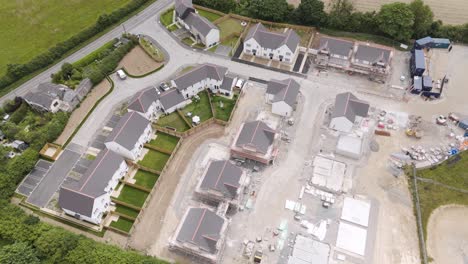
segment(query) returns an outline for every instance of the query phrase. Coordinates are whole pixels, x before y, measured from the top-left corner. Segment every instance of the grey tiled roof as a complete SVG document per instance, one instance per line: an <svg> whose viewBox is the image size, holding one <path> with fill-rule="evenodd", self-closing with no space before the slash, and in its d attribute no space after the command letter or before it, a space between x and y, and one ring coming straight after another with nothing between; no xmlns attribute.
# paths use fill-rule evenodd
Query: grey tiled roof
<svg viewBox="0 0 468 264"><path fill-rule="evenodd" d="M292 107L296 104L297 100L297 95L299 94L300 86L296 81L290 78L283 80L276 80L274 79L270 80L267 86L267 93L275 95L272 102L276 102L283 101Z"/></svg>
<svg viewBox="0 0 468 264"><path fill-rule="evenodd" d="M141 136L144 132L147 127L150 123L150 121L141 115L135 112L128 112L122 117L110 134L107 138L105 142L115 142L129 150L132 150Z"/></svg>
<svg viewBox="0 0 468 264"><path fill-rule="evenodd" d="M242 130L239 135L236 142L236 146L241 147L245 147L243 146L254 148L259 152L263 153L267 153L268 149L273 143L275 132L267 125L261 121L253 121L244 123Z"/></svg>
<svg viewBox="0 0 468 264"><path fill-rule="evenodd" d="M389 63L390 54L390 50L372 46L369 46L365 44L359 44L357 50L355 54L355 58L361 60L369 61L370 63L374 63L381 62L385 64Z"/></svg>
<svg viewBox="0 0 468 264"><path fill-rule="evenodd" d="M75 92L66 86L61 84L56 84L49 82L45 82L47 83L42 83L38 85L37 90L32 92L28 92L23 98L29 103L34 103L32 104L38 105L45 109L50 110L51 103L56 99L63 100L67 102L71 102L76 96Z"/></svg>
<svg viewBox="0 0 468 264"><path fill-rule="evenodd" d="M193 28L204 36L206 37L211 30L214 29L219 29L207 19L206 18L199 15L200 14L194 13L193 12L188 14L184 20L184 22L192 28Z"/></svg>
<svg viewBox="0 0 468 264"><path fill-rule="evenodd" d="M345 93L337 94L336 96L334 108L332 118L345 116L349 121L354 123L356 116L365 117L368 115L369 105L366 101L360 100L351 93L346 91Z"/></svg>
<svg viewBox="0 0 468 264"><path fill-rule="evenodd" d="M320 39L319 50L326 50L331 54L336 54L341 56L345 56L349 57L352 50L354 46L354 43L350 41L332 38L326 37L321 37Z"/></svg>
<svg viewBox="0 0 468 264"><path fill-rule="evenodd" d="M128 104L128 109L142 113L146 113L149 108L158 98L158 94L155 88L151 86L151 88L146 89L137 93L130 101L129 106Z"/></svg>
<svg viewBox="0 0 468 264"><path fill-rule="evenodd" d="M271 32L266 29L260 22L253 27L249 31L245 39L246 41L253 38L259 43L261 47L272 49L276 49L280 47L285 44L294 53L299 44L300 38L294 30L290 29L284 33Z"/></svg>
<svg viewBox="0 0 468 264"><path fill-rule="evenodd" d="M79 213L80 215L91 216L94 203L94 199L105 193L104 189L108 186L109 182L124 160L121 156L107 149L103 149L82 176L79 181L72 181L64 183L60 189L59 198L59 205L63 208Z"/></svg>
<svg viewBox="0 0 468 264"><path fill-rule="evenodd" d="M180 16L181 19L185 19L189 13L190 14L191 12L195 12L195 11L193 7L192 2L191 0L175 0L175 9L176 13Z"/></svg>
<svg viewBox="0 0 468 264"><path fill-rule="evenodd" d="M170 90L160 94L159 96L159 100L165 110L169 109L185 101L186 100L182 94L176 89L170 89Z"/></svg>
<svg viewBox="0 0 468 264"><path fill-rule="evenodd" d="M226 198L233 199L237 195L237 191L240 186L239 182L242 175L242 170L228 160L220 160L218 161L213 161L211 162L200 186L202 190L203 189L211 189L223 193Z"/></svg>
<svg viewBox="0 0 468 264"><path fill-rule="evenodd" d="M190 86L203 80L208 78L220 81L223 79L227 71L227 68L222 66L207 63L199 66L177 77L174 81L176 85L178 90L183 90Z"/></svg>
<svg viewBox="0 0 468 264"><path fill-rule="evenodd" d="M234 81L236 77L231 75L227 74L224 78L220 88L222 90L228 91L232 91L234 84L235 86Z"/></svg>
<svg viewBox="0 0 468 264"><path fill-rule="evenodd" d="M183 221L184 221L178 234L176 240L182 243L189 243L202 249L212 254L215 254L217 250L216 245L221 236L220 232L221 232L225 220L221 217L217 215L212 211L205 208L190 208L188 213Z"/></svg>
<svg viewBox="0 0 468 264"><path fill-rule="evenodd" d="M50 111L50 107L52 103L55 99L58 99L58 97L54 97L45 93L35 92L29 92L22 98L27 101L26 102L41 106L43 108Z"/></svg>

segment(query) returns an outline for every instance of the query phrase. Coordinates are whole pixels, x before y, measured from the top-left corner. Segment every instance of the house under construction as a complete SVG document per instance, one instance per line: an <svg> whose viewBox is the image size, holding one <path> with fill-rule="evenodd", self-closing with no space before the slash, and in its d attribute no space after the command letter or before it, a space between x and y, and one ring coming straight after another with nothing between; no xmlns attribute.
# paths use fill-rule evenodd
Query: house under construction
<svg viewBox="0 0 468 264"><path fill-rule="evenodd" d="M197 185L196 192L201 198L211 201L218 202L226 202L235 207L237 207L239 202L242 191L245 186L246 175L242 169L228 160L213 160L205 170L203 176Z"/></svg>
<svg viewBox="0 0 468 264"><path fill-rule="evenodd" d="M206 207L189 207L177 229L175 234L170 243L170 249L179 251L199 259L201 263L218 263L221 261L223 249L224 249L225 237L228 225L228 220L222 215Z"/></svg>

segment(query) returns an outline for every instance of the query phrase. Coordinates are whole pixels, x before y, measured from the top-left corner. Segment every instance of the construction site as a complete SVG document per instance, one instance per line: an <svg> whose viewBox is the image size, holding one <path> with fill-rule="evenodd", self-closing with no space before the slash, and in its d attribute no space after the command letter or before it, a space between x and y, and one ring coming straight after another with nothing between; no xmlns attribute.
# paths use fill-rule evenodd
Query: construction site
<svg viewBox="0 0 468 264"><path fill-rule="evenodd" d="M414 163L419 168L435 165L464 150L467 106L463 99L465 77L461 70L466 63L462 58L468 56L468 49L456 45L450 53L446 52L449 81L439 100L429 101L393 86L409 87L411 82L410 73L411 53L394 51L390 73L384 84L367 80L360 75L351 76L338 70L315 68L306 80L300 81L301 89L294 112L289 118L273 114L271 105L260 99L266 97L267 81L248 80L242 98L232 120L222 136L206 140L198 146L185 166L170 205L161 221L161 232L147 252L185 263L420 263L420 248L412 198L403 169L405 164ZM260 132L259 144L245 144L245 133Z"/></svg>

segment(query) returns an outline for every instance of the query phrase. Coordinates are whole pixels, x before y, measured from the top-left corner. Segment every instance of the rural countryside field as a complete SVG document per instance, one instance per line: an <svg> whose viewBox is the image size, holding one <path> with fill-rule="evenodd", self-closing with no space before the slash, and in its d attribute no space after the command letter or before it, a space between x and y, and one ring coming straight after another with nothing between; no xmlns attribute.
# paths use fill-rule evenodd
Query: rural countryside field
<svg viewBox="0 0 468 264"><path fill-rule="evenodd" d="M37 55L45 51L57 43L65 40L80 31L94 24L99 16L105 13L109 13L128 4L131 0L101 0L97 1L85 0L74 0L70 1L50 0L46 1L30 0L0 0L0 23L3 25L2 30L2 39L0 46L0 75L3 75L6 71L7 64L14 63L25 63Z"/></svg>

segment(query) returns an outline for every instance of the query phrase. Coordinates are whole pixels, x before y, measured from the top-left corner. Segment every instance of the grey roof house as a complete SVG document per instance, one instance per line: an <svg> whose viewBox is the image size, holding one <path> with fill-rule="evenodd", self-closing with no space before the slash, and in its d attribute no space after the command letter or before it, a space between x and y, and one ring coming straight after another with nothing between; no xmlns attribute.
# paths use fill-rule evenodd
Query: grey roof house
<svg viewBox="0 0 468 264"><path fill-rule="evenodd" d="M127 167L124 159L119 155L107 149L103 149L99 154L79 180L73 180L69 178L63 183L60 189L58 202L60 207L68 214L83 220L97 224L99 224L105 211L110 203L110 194L117 184L119 179L127 172ZM101 201L96 202L97 198Z"/></svg>
<svg viewBox="0 0 468 264"><path fill-rule="evenodd" d="M267 85L267 94L272 96L270 101L273 103L280 102L284 102L291 107L295 106L297 102L297 97L300 90L300 84L291 78L287 78L289 79L281 80L271 79Z"/></svg>
<svg viewBox="0 0 468 264"><path fill-rule="evenodd" d="M268 125L261 121L253 121L242 124L241 129L236 138L231 148L231 153L234 157L238 157L245 158L261 162L261 163L268 164L272 162L276 154L274 148L273 150L273 145L276 134L276 132L268 126Z"/></svg>
<svg viewBox="0 0 468 264"><path fill-rule="evenodd" d="M173 87L185 94L187 93L196 94L198 90L206 88L204 86L208 87L212 89L215 88L212 84L214 82L216 87L216 85L220 86L226 74L228 69L225 67L207 63L198 66L185 73L182 74L171 81ZM189 90L195 90L193 91L187 91ZM197 88L194 87L197 86Z"/></svg>
<svg viewBox="0 0 468 264"><path fill-rule="evenodd" d="M334 107L333 112L331 116L330 128L340 131L345 132L350 132L354 123L357 119L359 117L363 118L368 116L369 107L370 107L368 102L359 99L350 92L347 92L336 95Z"/></svg>
<svg viewBox="0 0 468 264"><path fill-rule="evenodd" d="M359 43L356 48L356 50L352 62L356 64L364 65L369 67L374 66L387 67L389 64L391 59L392 51L393 50L381 47L367 45L369 44Z"/></svg>
<svg viewBox="0 0 468 264"><path fill-rule="evenodd" d="M180 92L176 89L171 89L158 95L158 99L162 108L164 112L168 114L173 112L177 109L182 107L189 103Z"/></svg>
<svg viewBox="0 0 468 264"><path fill-rule="evenodd" d="M156 107L156 101L158 100L159 96L158 92L155 87L151 87L149 88L139 92L133 96L133 97L130 101L127 108L130 111L134 111L138 112L142 114L147 118L150 119L152 115L151 114L157 110Z"/></svg>
<svg viewBox="0 0 468 264"><path fill-rule="evenodd" d="M197 193L201 194L203 196L216 201L228 200L229 201L235 200L239 194L241 187L241 179L243 175L243 172L241 168L235 165L228 160L215 160L210 162L209 166L206 169L197 189Z"/></svg>
<svg viewBox="0 0 468 264"><path fill-rule="evenodd" d="M39 84L36 91L29 92L24 96L22 97L26 103L27 103L34 109L38 111L47 112L52 112L54 113L60 110L70 112L79 104L80 100L76 92L64 85L60 84L56 84L48 82Z"/></svg>
<svg viewBox="0 0 468 264"><path fill-rule="evenodd" d="M326 37L322 36L320 39L319 44L317 48L317 52L316 63L320 65L328 66L328 65L340 68L347 67L349 66L351 57L353 52L354 44L352 41L350 41L334 38Z"/></svg>
<svg viewBox="0 0 468 264"><path fill-rule="evenodd" d="M219 43L220 33L219 29L210 21L204 17L199 15L194 8L191 0L175 0L175 13L176 21L182 26L190 32L195 39L197 43L203 43L206 47L210 47Z"/></svg>
<svg viewBox="0 0 468 264"><path fill-rule="evenodd" d="M107 138L105 144L107 148L119 154L128 159L135 160L140 156L143 146L150 138L152 132L151 123L150 121L138 113L134 112L128 112L119 121Z"/></svg>
<svg viewBox="0 0 468 264"><path fill-rule="evenodd" d="M176 233L171 243L171 247L192 255L203 258L203 263L217 263L219 255L224 243L226 230L228 222L224 217L218 215L213 211L207 208L202 208L190 207L186 212L176 231Z"/></svg>
<svg viewBox="0 0 468 264"><path fill-rule="evenodd" d="M292 51L294 52L298 46L300 42L300 38L294 30L289 29L284 33L272 32L267 29L263 24L258 23L253 27L251 28L245 38L245 42L252 38L256 40L260 45L262 47L274 50L279 48L284 45L288 47Z"/></svg>

